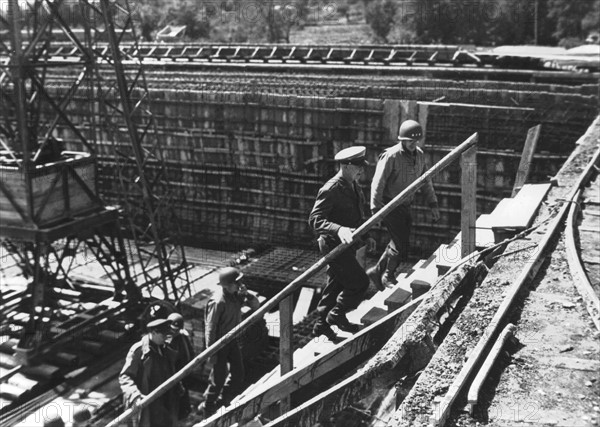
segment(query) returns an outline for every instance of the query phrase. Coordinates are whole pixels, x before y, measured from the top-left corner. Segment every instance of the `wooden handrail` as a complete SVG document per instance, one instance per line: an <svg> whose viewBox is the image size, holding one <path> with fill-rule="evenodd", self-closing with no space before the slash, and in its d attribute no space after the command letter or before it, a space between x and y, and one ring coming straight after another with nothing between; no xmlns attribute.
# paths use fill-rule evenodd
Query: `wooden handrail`
<svg viewBox="0 0 600 427"><path fill-rule="evenodd" d="M258 321L268 312L275 307L285 298L293 293L307 280L316 274L328 263L351 245L342 243L302 273L276 295L224 336L197 356L179 371L142 399L137 402L134 407L128 409L108 424L105 427L115 427L131 418L136 412L146 407L155 400L193 371L196 366L205 361L227 345L248 327ZM444 169L455 160L465 151L475 145L478 139L478 134L474 133L461 144L455 148L442 159L427 171L353 232L352 243L364 236L369 230L385 218L388 214L416 192L430 179Z"/></svg>

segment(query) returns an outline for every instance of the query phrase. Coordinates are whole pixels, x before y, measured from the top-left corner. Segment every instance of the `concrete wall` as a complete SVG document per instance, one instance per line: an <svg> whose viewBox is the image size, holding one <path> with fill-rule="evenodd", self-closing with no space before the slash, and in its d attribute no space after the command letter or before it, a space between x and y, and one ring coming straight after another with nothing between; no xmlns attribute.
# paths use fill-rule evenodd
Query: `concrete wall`
<svg viewBox="0 0 600 427"><path fill-rule="evenodd" d="M478 163L478 213L488 213L499 199L510 193L528 128L539 123L543 125L537 156L533 166L532 181L539 181L556 172L595 113L587 96L567 94L522 94L519 90L500 97L514 106L485 106L485 89L476 89L482 98L479 104L421 102L379 98L310 96L263 93L255 86L244 92L201 90L151 89L152 110L156 120L160 150L168 168L181 228L190 243L251 246L260 243L306 246L312 245L313 235L305 223L320 185L336 171L330 160L338 150L351 145L366 145L371 164L363 188L368 195L369 183L379 153L393 143L400 122L408 118L419 119L426 127L426 151L432 164L474 132L480 132ZM449 239L459 229L460 209L459 183L460 171L457 163L435 179L444 218L437 224L430 224L427 209L418 202L414 209L415 222L414 245L426 251ZM101 160L101 193L107 201L118 201L120 189L116 184L111 166L113 147L109 141L99 141L98 150ZM459 89L449 87L446 92L450 101ZM388 236L381 229L377 234L382 246ZM65 133L59 135L76 144L74 137Z"/></svg>

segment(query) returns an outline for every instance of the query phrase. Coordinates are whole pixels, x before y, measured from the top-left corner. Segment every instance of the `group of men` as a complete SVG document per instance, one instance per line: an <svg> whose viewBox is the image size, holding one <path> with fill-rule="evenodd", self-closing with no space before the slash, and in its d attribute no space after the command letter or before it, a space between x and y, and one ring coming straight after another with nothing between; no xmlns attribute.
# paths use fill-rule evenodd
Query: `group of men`
<svg viewBox="0 0 600 427"><path fill-rule="evenodd" d="M368 217L381 209L427 170L424 153L418 145L424 136L420 124L409 119L400 126L398 143L384 151L379 157L372 182L369 207L357 183L367 164L365 146L349 147L337 153L335 159L340 165L337 173L319 191L313 208L309 216L309 224L318 235L318 245L321 253L326 254L341 243L352 244L328 263L327 282L317 307L319 316L313 328L313 334L334 340L338 338L331 326L335 326L344 331L356 332L359 326L351 323L345 315L363 300L370 281L380 291L395 284L395 272L400 262L407 258L409 237L412 223L410 209L414 197L410 197L388 214L382 221L390 233L391 240L375 266L365 271L357 260L353 233ZM134 407L139 400L158 387L193 359L193 350L183 326L183 319L179 313L173 313L166 319L154 319L147 324L147 334L131 348L119 378L127 407ZM258 300L249 292L240 280L243 275L237 268L229 267L219 271L219 291L214 294L207 305L205 320L205 340L208 348L241 323L241 306L248 305L255 311L259 306ZM205 392L205 400L197 410L205 417L212 415L221 406L227 406L240 391L244 380L244 365L241 350L235 339L213 355L209 385ZM140 427L172 427L189 413L189 398L183 383L168 391L138 414L137 423ZM438 203L432 184L429 179L424 186L424 193L435 221L439 219Z"/></svg>
<svg viewBox="0 0 600 427"><path fill-rule="evenodd" d="M152 319L146 326L147 333L129 351L119 377L119 382L124 395L125 407L135 408L139 401L166 381L190 362L194 356L193 348L187 332L183 327L183 317L178 313L171 313L168 318ZM250 293L241 281L243 274L233 266L219 270L219 288L208 302L205 315L205 334L206 346L209 347L241 323L241 305L248 305L253 311L259 308L258 299ZM211 358L212 367L208 386L205 392L205 401L200 404L198 411L204 418L213 414L219 406L228 406L232 399L241 392L245 374L241 350L236 340L231 341ZM185 381L171 388L148 406L137 412L132 423L135 427L174 427L190 413L190 401L187 389L188 385Z"/></svg>
<svg viewBox="0 0 600 427"><path fill-rule="evenodd" d="M319 316L313 328L313 336L324 335L332 341L338 337L330 326L336 326L343 331L356 332L358 325L350 323L346 316L349 311L357 307L364 297L370 281L381 291L396 283L396 270L400 263L407 258L412 219L410 209L415 196L411 196L384 217L383 222L390 234L391 239L376 265L365 272L356 259L356 243L352 244L328 264L327 281L317 308ZM363 194L357 183L364 172L364 167L369 164L366 159L366 146L354 146L342 150L336 154L335 159L339 164L339 171L319 190L316 201L309 217L309 224L319 235L318 242L320 253L325 254L341 243L353 243L353 233L368 217L368 208ZM370 213L375 214L424 173L427 169L426 157L419 145L423 138L423 130L419 123L413 120L407 120L400 125L397 144L387 149L380 155L371 184ZM440 217L437 200L431 180L427 180L423 188L426 200L432 212L433 221L437 221Z"/></svg>

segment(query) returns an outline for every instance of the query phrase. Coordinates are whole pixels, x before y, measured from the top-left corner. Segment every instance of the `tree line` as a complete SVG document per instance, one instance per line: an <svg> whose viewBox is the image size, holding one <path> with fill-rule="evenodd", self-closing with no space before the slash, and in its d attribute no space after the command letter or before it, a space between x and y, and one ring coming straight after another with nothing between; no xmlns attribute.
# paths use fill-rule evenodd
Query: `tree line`
<svg viewBox="0 0 600 427"><path fill-rule="evenodd" d="M525 44L556 45L570 47L583 43L588 34L598 30L600 23L600 0L406 0L364 0L366 4L366 19L379 41L398 43L472 44L485 46Z"/></svg>
<svg viewBox="0 0 600 427"><path fill-rule="evenodd" d="M556 45L570 47L582 44L586 37L600 28L600 0L131 0L138 35L145 41L155 40L157 33L167 25L186 25L185 39L191 41L232 42L289 42L291 29L322 23L350 21L350 16L360 15L371 28L374 42L382 43L453 44L471 44L483 46L522 44ZM78 0L66 0L59 4L64 21L75 27L83 20ZM23 9L25 19L32 19ZM4 16L6 11L2 10L0 14Z"/></svg>

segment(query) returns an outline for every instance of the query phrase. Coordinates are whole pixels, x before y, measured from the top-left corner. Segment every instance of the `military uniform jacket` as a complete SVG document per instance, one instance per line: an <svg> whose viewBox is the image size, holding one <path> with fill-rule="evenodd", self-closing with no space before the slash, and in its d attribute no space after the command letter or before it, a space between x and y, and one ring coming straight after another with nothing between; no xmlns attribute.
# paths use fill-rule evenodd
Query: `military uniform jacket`
<svg viewBox="0 0 600 427"><path fill-rule="evenodd" d="M205 327L206 344L208 348L234 328L241 323L241 309L243 305L247 305L252 306L259 303L256 297L251 294L241 295L237 293L231 294L225 292L220 287L209 301L206 310Z"/></svg>
<svg viewBox="0 0 600 427"><path fill-rule="evenodd" d="M309 216L309 225L320 235L326 236L328 243L331 247L337 246L340 242L337 233L341 227L357 228L363 223L365 215L365 201L363 193L355 184L348 181L338 173L325 184L319 191L313 208Z"/></svg>
<svg viewBox="0 0 600 427"><path fill-rule="evenodd" d="M124 397L126 407L130 407L138 396L145 396L155 389L174 374L177 353L166 346L160 348L151 342L147 334L137 343L133 345L129 351L124 365L119 376L119 381ZM170 427L176 425L178 412L178 394L181 389L175 386L147 407L141 411L138 426L143 427Z"/></svg>
<svg viewBox="0 0 600 427"><path fill-rule="evenodd" d="M371 189L371 209L374 213L379 210L387 203L399 194L423 174L427 169L427 163L423 152L418 146L413 154L405 150L401 142L387 149L380 155L372 182ZM425 198L430 207L437 207L437 200L431 180L429 179L421 188L424 193ZM414 199L414 194L402 203L405 205L410 205Z"/></svg>

